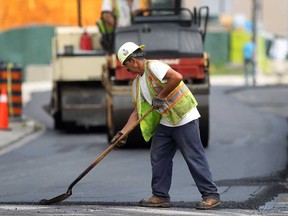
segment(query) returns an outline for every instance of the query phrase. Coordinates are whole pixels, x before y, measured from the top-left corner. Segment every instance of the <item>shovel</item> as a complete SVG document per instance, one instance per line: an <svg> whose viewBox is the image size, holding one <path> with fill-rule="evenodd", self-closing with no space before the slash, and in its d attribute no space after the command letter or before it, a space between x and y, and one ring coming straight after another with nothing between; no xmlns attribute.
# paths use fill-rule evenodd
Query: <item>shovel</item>
<svg viewBox="0 0 288 216"><path fill-rule="evenodd" d="M60 195L55 197L48 200L47 199L43 199L40 201L39 202L40 205L49 205L51 204L60 202L66 199L72 195L72 188L90 171L109 153L114 149L118 142L125 138L145 117L153 111L153 107L151 107L144 115L135 122L129 130L120 137L105 150L98 158L71 183L68 188L66 192Z"/></svg>

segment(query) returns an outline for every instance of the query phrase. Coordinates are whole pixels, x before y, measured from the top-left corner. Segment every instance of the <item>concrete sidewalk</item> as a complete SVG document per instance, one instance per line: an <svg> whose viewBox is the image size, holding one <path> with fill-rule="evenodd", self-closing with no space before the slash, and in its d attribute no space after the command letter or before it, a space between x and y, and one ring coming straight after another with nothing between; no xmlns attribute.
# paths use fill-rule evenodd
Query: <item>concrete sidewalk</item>
<svg viewBox="0 0 288 216"><path fill-rule="evenodd" d="M0 130L0 138L1 136L0 143L0 152L7 151L8 148L11 148L11 145L21 140L30 135L31 135L37 131L41 130L41 125L37 123L32 119L28 118L21 118L23 119L11 120L9 122L9 126L7 130Z"/></svg>
<svg viewBox="0 0 288 216"><path fill-rule="evenodd" d="M14 146L11 144L15 144L19 141L23 141L24 138L29 138L30 135L32 138L35 133L39 133L45 129L40 123L31 118L26 116L23 114L21 118L9 119L8 130L0 130L0 155L9 151L18 146L18 145ZM28 103L30 99L33 92L46 91L51 90L52 86L51 81L41 81L43 82L38 82L22 83L22 106L25 107L26 103Z"/></svg>

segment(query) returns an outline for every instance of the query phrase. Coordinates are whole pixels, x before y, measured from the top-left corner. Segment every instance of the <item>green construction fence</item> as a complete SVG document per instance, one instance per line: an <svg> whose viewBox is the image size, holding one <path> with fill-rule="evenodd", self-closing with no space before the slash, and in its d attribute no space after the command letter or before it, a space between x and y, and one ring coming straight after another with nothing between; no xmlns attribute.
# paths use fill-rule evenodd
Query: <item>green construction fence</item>
<svg viewBox="0 0 288 216"><path fill-rule="evenodd" d="M29 27L9 30L10 31L0 32L0 61L15 63L25 71L25 67L30 64L50 64L51 60L52 53L51 46L51 40L54 33L54 26L33 26ZM25 81L25 72L23 78Z"/></svg>

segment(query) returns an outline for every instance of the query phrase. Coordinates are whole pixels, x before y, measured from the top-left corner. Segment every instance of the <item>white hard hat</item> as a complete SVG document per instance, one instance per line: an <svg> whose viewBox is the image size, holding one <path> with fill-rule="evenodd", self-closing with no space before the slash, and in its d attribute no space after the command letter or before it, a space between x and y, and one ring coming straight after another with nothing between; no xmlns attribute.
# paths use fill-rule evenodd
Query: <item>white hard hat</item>
<svg viewBox="0 0 288 216"><path fill-rule="evenodd" d="M141 45L139 46L136 44L132 42L127 42L125 43L120 47L118 51L117 56L122 65L129 56L138 49L140 48L142 50L144 49L145 45Z"/></svg>

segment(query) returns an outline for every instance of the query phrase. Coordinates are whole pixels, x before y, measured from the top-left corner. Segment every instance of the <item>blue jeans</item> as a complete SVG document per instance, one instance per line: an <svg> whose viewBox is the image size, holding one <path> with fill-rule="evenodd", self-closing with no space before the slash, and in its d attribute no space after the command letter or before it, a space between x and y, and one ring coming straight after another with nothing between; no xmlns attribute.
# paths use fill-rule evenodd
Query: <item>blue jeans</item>
<svg viewBox="0 0 288 216"><path fill-rule="evenodd" d="M152 194L159 197L170 198L169 192L171 184L172 178L173 158L177 149L179 149L187 164L190 172L195 182L197 187L203 198L219 198L216 186L212 180L212 175L209 168L204 149L201 142L199 128L199 121L198 119L178 127L168 127L160 124L157 129L153 137L150 152L152 171Z"/></svg>

